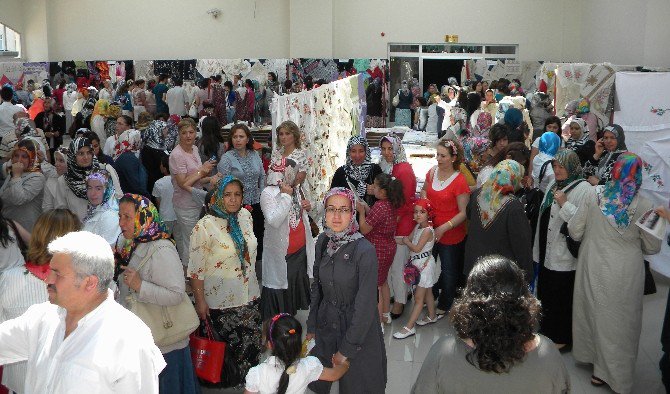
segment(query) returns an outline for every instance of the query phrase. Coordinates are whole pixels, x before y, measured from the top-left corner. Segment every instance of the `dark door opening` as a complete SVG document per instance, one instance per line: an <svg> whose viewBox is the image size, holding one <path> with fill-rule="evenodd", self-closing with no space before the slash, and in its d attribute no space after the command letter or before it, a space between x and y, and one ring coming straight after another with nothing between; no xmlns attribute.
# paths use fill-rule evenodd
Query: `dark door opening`
<svg viewBox="0 0 670 394"><path fill-rule="evenodd" d="M431 84L436 84L439 92L440 87L448 84L448 77L455 77L460 85L461 81L461 71L464 63L464 59L423 59L423 91L427 91L428 86Z"/></svg>

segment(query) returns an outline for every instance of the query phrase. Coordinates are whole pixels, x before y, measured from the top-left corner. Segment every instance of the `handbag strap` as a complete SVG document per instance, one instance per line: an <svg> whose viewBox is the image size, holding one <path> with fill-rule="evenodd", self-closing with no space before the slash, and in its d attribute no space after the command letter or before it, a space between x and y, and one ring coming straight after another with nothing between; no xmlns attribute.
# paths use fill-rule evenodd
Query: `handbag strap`
<svg viewBox="0 0 670 394"><path fill-rule="evenodd" d="M578 185L583 182L586 181L585 179L581 179L571 184L569 187L565 189L564 193L566 194L573 189Z"/></svg>
<svg viewBox="0 0 670 394"><path fill-rule="evenodd" d="M547 160L546 163L545 161L541 167L538 182L538 187L539 189L539 185L542 181L546 172L547 165L548 166L551 162L553 160Z"/></svg>

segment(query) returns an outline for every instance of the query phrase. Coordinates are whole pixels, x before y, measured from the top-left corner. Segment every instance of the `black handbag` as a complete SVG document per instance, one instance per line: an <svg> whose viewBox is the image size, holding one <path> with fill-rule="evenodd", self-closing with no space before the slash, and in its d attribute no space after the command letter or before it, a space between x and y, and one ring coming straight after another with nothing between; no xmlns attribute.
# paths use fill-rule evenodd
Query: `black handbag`
<svg viewBox="0 0 670 394"><path fill-rule="evenodd" d="M539 184L541 183L545 175L547 166L551 164L551 160L547 160L541 167L537 186L527 191L522 198L526 215L530 223L533 236L535 233L539 218L540 209L544 196L544 192L539 188Z"/></svg>

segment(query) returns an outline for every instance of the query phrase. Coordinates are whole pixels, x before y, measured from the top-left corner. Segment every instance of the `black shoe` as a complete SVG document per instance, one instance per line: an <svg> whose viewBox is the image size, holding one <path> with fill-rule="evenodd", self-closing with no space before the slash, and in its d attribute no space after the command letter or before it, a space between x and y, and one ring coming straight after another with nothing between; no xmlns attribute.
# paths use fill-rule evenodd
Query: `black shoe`
<svg viewBox="0 0 670 394"><path fill-rule="evenodd" d="M402 316L402 315L404 311L404 306L403 304L403 308L401 312L397 314L392 312L390 314L392 320L395 320Z"/></svg>

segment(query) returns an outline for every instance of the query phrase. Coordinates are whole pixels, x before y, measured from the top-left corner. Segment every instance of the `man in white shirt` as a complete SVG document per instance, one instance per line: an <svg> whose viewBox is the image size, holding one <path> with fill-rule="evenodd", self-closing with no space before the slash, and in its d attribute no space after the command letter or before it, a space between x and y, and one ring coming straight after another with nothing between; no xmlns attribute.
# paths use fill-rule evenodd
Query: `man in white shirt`
<svg viewBox="0 0 670 394"><path fill-rule="evenodd" d="M99 91L98 94L98 99L104 99L110 101L112 101L114 91L113 93L111 82L110 80L106 80L103 82L104 88Z"/></svg>
<svg viewBox="0 0 670 394"><path fill-rule="evenodd" d="M4 137L9 134L15 132L15 126L13 120L13 115L18 112L22 112L22 108L16 105L12 104L13 91L11 87L7 86L3 86L0 91L0 98L2 99L0 105L0 137Z"/></svg>
<svg viewBox="0 0 670 394"><path fill-rule="evenodd" d="M168 106L170 115L177 115L181 117L186 116L189 102L188 97L186 91L183 87L183 82L179 79L173 79L175 86L169 89L166 94L166 102Z"/></svg>
<svg viewBox="0 0 670 394"><path fill-rule="evenodd" d="M114 270L114 257L109 245L102 237L86 231L71 232L49 243L48 251L53 257L50 264L50 272L46 280L49 302L33 305L22 316L0 324L0 365L27 360L25 393L158 393L158 375L166 364L159 350L155 345L149 328L135 315L114 301L112 291L107 288L112 281Z"/></svg>

